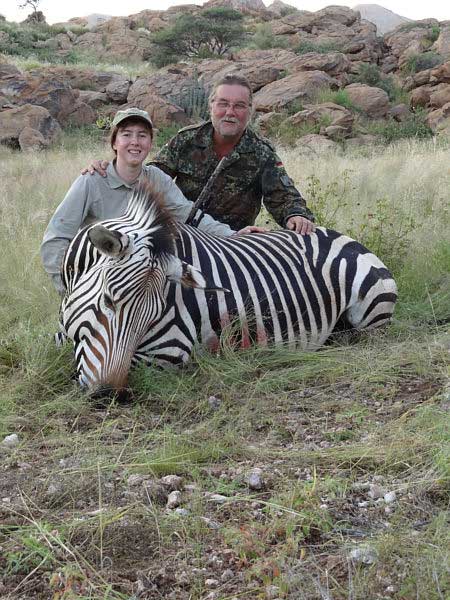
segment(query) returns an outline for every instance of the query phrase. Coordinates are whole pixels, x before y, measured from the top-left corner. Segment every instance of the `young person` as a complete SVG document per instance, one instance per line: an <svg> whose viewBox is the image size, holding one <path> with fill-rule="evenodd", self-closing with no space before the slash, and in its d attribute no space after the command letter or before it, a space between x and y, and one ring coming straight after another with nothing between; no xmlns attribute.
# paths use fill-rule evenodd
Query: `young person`
<svg viewBox="0 0 450 600"><path fill-rule="evenodd" d="M60 272L60 266L66 250L79 229L96 221L118 217L125 213L128 201L137 183L143 178L147 179L157 192L162 192L167 208L177 221L186 221L191 212L193 203L186 199L171 177L154 165L143 165L152 146L153 132L153 124L147 112L136 108L129 108L117 112L113 120L110 139L110 144L115 156L114 160L108 164L105 177L95 174L91 177L79 176L74 182L48 224L41 247L41 255L44 267L60 294L64 293ZM199 228L211 234L229 236L235 233L228 225L218 222L206 214L202 219ZM250 231L259 228L246 228Z"/></svg>

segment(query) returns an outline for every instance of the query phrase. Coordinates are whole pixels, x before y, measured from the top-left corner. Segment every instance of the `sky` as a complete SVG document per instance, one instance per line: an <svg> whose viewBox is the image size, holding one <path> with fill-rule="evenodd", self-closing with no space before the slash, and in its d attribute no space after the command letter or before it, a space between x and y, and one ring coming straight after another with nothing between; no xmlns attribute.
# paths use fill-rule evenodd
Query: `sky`
<svg viewBox="0 0 450 600"><path fill-rule="evenodd" d="M62 22L74 17L86 16L93 13L97 13L118 16L125 16L139 12L144 9L165 10L170 6L186 4L195 4L202 5L205 0L129 0L122 2L115 0L78 0L73 3L62 0L40 0L38 9L43 11L48 23ZM450 20L450 2L446 0L395 0L387 0L374 2L402 16L412 19L435 18L439 20ZM286 3L303 10L316 11L330 5L353 6L357 4L370 3L369 1L357 0L348 2L313 0L282 0ZM28 7L24 9L17 8L26 0L0 0L0 13L9 21L23 21L32 10ZM270 4L272 0L263 0L266 5Z"/></svg>

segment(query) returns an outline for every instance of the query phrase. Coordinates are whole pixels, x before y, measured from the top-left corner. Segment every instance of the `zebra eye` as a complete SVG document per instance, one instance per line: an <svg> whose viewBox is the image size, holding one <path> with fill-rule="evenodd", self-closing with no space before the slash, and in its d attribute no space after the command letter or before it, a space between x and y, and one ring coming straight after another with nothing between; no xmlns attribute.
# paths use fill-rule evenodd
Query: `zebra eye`
<svg viewBox="0 0 450 600"><path fill-rule="evenodd" d="M113 300L110 295L105 293L104 296L104 302L106 307L112 310L116 309L115 308L115 305Z"/></svg>

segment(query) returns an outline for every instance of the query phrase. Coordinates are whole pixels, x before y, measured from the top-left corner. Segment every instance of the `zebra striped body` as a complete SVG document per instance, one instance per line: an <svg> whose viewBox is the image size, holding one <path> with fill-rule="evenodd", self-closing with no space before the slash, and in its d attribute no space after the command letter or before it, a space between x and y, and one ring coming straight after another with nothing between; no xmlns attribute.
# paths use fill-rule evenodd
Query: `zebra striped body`
<svg viewBox="0 0 450 600"><path fill-rule="evenodd" d="M113 231L118 244L114 256L105 252L93 235L98 225L80 232L69 248L63 266L63 278L68 290L61 309L63 329L75 344L75 354L81 383L91 388L104 384L119 389L125 386L128 370L134 361L184 363L189 359L193 348L198 342L215 350L224 331L231 331L234 339L243 347L252 343L265 344L271 341L310 350L319 348L337 327L349 326L359 330L384 324L390 319L397 295L395 282L382 262L359 243L334 231L319 227L311 236L301 236L286 230L224 238L216 238L185 225L175 225L157 199L152 201L146 190L142 190L131 199L126 215L120 219L101 223L106 230Z"/></svg>

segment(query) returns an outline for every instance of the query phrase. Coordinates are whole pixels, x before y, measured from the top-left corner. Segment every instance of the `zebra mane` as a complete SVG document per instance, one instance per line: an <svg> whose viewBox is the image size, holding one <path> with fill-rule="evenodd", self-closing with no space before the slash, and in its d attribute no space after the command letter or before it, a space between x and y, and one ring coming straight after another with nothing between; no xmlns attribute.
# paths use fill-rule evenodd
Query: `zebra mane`
<svg viewBox="0 0 450 600"><path fill-rule="evenodd" d="M130 221L140 229L147 230L152 239L155 251L159 254L173 254L175 247L175 240L179 234L176 222L166 207L164 199L164 194L153 186L146 180L141 179L134 190L132 195L129 200L127 210L123 218L126 221Z"/></svg>

